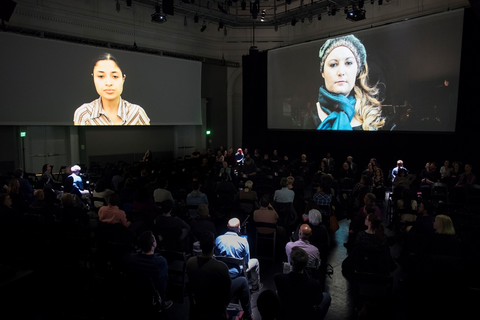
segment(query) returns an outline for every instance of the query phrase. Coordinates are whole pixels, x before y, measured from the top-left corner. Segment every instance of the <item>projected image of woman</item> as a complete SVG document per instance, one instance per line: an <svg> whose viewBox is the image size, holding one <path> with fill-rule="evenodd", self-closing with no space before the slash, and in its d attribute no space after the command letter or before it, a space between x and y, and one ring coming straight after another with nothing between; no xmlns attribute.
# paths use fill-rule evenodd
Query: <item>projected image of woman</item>
<svg viewBox="0 0 480 320"><path fill-rule="evenodd" d="M383 127L385 120L381 114L381 103L377 100L378 88L368 85L368 68L366 60L366 51L364 45L353 34L341 37L327 40L320 49L319 54L321 61L320 70L325 83L320 87L317 105L317 111L321 121L316 130L365 130L374 131Z"/></svg>
<svg viewBox="0 0 480 320"><path fill-rule="evenodd" d="M96 61L92 74L96 90L100 97L92 102L84 104L75 110L74 117L74 125L150 125L150 120L142 107L122 99L121 95L123 91L123 87L126 77L122 72L115 57L108 53L104 53Z"/></svg>

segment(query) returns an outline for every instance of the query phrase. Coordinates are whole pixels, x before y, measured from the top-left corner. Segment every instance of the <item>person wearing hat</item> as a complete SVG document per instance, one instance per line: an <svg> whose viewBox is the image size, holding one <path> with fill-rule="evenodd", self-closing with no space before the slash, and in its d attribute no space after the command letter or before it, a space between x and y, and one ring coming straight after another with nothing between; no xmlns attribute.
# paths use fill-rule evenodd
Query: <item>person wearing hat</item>
<svg viewBox="0 0 480 320"><path fill-rule="evenodd" d="M321 60L320 71L326 83L320 87L317 105L317 111L321 122L316 130L357 130L376 131L384 126L385 120L381 114L381 103L377 100L378 88L368 85L368 66L366 60L366 49L359 39L352 35L348 35L328 40L320 47L319 56Z"/></svg>
<svg viewBox="0 0 480 320"><path fill-rule="evenodd" d="M248 240L240 236L241 225L239 218L233 218L228 221L227 227L229 231L224 234L217 237L215 242L216 246L215 251L215 255L220 256L227 256L244 259L247 269L247 273L252 291L259 291L263 286L260 282L259 264L258 259L250 258L250 252ZM228 265L230 277L234 279L244 274L239 265Z"/></svg>

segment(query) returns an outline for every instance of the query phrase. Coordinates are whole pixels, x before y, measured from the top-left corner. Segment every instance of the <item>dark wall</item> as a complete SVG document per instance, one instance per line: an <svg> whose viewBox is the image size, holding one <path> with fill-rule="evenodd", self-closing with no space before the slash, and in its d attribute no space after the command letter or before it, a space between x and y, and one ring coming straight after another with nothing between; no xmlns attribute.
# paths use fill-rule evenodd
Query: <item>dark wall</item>
<svg viewBox="0 0 480 320"><path fill-rule="evenodd" d="M227 69L225 66L218 66L216 65L202 64L202 80L201 97L207 99L206 122L206 126L207 130L211 130L212 134L207 137L207 148L216 148L221 145L226 146L227 142ZM208 143L210 139L212 142Z"/></svg>
<svg viewBox="0 0 480 320"><path fill-rule="evenodd" d="M397 159L403 159L406 167L413 171L422 170L426 161L435 161L443 165L444 160L468 162L474 164L474 171L480 174L480 148L477 142L480 115L480 102L475 93L479 91L480 58L478 60L480 44L480 19L468 8L465 13L462 50L457 123L455 133L426 133L388 132L341 132L311 131L280 131L267 129L267 52L251 53L243 58L243 124L243 145L251 150L258 148L264 153L271 153L274 148L281 154L288 154L291 159L299 159L302 153L307 154L307 159L314 160L324 156L329 151L338 164L349 155L353 156L356 163L362 168L366 165L371 157L377 158L383 169L394 168Z"/></svg>

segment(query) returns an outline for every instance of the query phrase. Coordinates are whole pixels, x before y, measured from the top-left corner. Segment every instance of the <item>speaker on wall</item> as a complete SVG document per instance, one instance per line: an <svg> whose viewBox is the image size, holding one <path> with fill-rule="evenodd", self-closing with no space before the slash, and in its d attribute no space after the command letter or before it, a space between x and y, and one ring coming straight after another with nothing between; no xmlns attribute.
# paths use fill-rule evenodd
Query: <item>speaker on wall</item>
<svg viewBox="0 0 480 320"><path fill-rule="evenodd" d="M4 21L8 22L15 8L17 3L15 1L9 0L0 0L0 19Z"/></svg>

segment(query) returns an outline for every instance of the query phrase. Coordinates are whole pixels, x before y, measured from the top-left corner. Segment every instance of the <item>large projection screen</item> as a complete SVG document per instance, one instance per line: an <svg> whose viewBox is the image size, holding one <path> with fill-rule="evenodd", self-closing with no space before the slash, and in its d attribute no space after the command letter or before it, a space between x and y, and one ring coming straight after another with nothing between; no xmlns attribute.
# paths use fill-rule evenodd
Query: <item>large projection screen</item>
<svg viewBox="0 0 480 320"><path fill-rule="evenodd" d="M83 45L53 40L0 32L1 55L0 64L0 81L1 85L0 104L0 125L73 125L73 117L75 110L83 104L91 102L99 98L92 76L93 67L98 56L104 53L111 53L117 60L122 73L126 75L121 98L131 103L142 107L150 120L150 125L201 125L201 62L171 58L142 53L117 50L107 48Z"/></svg>
<svg viewBox="0 0 480 320"><path fill-rule="evenodd" d="M396 23L353 33L365 46L369 71L369 84L376 85L379 90L378 99L382 105L381 110L385 124L377 130L455 132L461 52L463 19L463 9ZM319 49L328 40L325 39L268 51L268 129L304 130L317 130L321 121L317 107L319 99L319 88L325 83L320 71Z"/></svg>

